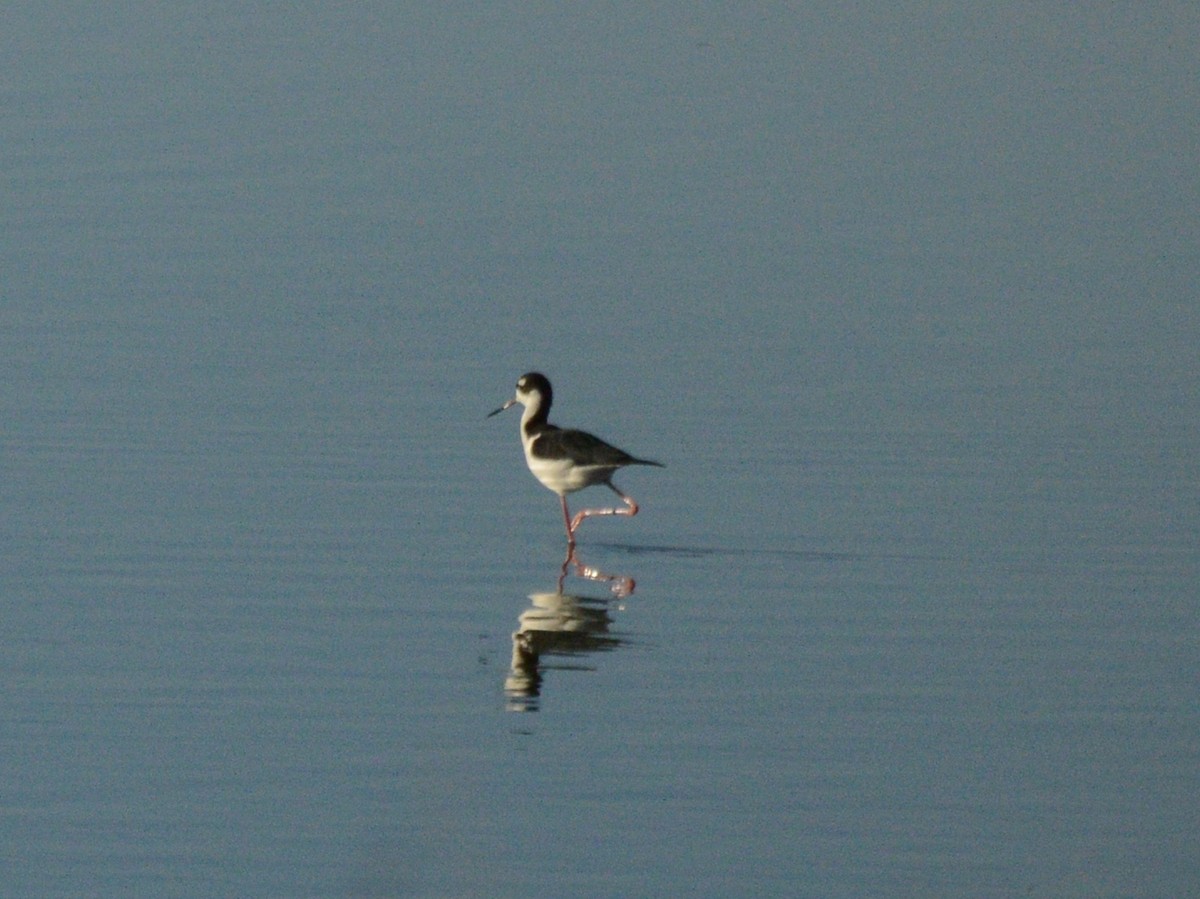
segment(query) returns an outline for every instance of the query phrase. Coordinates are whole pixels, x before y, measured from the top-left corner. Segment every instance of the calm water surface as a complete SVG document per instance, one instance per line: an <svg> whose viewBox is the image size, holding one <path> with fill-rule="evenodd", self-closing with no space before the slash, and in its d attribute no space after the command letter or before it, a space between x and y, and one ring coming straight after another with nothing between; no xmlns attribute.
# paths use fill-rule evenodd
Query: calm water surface
<svg viewBox="0 0 1200 899"><path fill-rule="evenodd" d="M13 8L2 31L11 73L0 90L3 292L0 308L0 628L5 689L0 714L0 896L1184 896L1198 891L1200 470L1200 344L1195 13L1153 4L1122 12L954 11L837 4L779 11L364 4L349 9L302 3L283 12ZM530 367L555 380L555 416L668 465L617 478L643 507L636 519L589 520L568 566L556 500L524 470L514 416L484 420Z"/></svg>

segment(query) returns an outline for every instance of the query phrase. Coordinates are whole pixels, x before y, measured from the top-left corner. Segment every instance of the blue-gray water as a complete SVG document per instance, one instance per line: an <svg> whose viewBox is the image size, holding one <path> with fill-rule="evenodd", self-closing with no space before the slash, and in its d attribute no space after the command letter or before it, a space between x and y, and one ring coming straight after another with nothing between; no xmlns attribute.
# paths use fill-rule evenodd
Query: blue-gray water
<svg viewBox="0 0 1200 899"><path fill-rule="evenodd" d="M900 896L1179 897L1200 891L1200 596L1200 94L1195 91L1200 13L1185 4L951 7L942 4L638 5L312 3L245 8L11 3L0 31L6 66L0 93L0 636L0 896ZM637 518L589 520L580 532L580 562L637 584L631 597L567 570L558 504L523 468L515 414L484 420L531 367L555 380L555 416L668 465L617 478L643 507Z"/></svg>

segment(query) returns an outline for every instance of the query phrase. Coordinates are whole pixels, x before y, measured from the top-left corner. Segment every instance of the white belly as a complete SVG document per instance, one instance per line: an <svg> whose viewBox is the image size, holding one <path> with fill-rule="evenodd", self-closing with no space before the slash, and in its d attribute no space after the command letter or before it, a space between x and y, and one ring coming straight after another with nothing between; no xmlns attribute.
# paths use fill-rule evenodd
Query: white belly
<svg viewBox="0 0 1200 899"><path fill-rule="evenodd" d="M534 476L547 488L560 495L571 493L597 483L603 483L611 473L613 469L607 466L573 466L565 460L538 458L527 453L527 464Z"/></svg>

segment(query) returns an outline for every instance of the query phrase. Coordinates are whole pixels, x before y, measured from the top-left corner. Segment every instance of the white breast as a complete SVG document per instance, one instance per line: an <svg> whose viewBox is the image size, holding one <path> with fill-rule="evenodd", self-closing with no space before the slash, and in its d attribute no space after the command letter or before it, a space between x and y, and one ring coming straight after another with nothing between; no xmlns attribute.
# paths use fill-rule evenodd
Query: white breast
<svg viewBox="0 0 1200 899"><path fill-rule="evenodd" d="M612 466L590 466L575 464L564 458L548 458L534 455L532 451L533 441L523 435L522 439L527 465L532 474L546 487L561 496L584 488L591 485L604 482L612 471Z"/></svg>

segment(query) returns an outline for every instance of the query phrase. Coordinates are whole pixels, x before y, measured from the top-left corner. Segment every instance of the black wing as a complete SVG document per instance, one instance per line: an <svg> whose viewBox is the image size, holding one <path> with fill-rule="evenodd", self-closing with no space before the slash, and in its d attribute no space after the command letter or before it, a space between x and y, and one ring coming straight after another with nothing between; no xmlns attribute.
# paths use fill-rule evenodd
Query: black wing
<svg viewBox="0 0 1200 899"><path fill-rule="evenodd" d="M587 464L613 468L633 464L660 464L636 458L589 433L577 430L549 427L540 434L533 447L533 454L542 457L567 456L574 459L587 460Z"/></svg>

